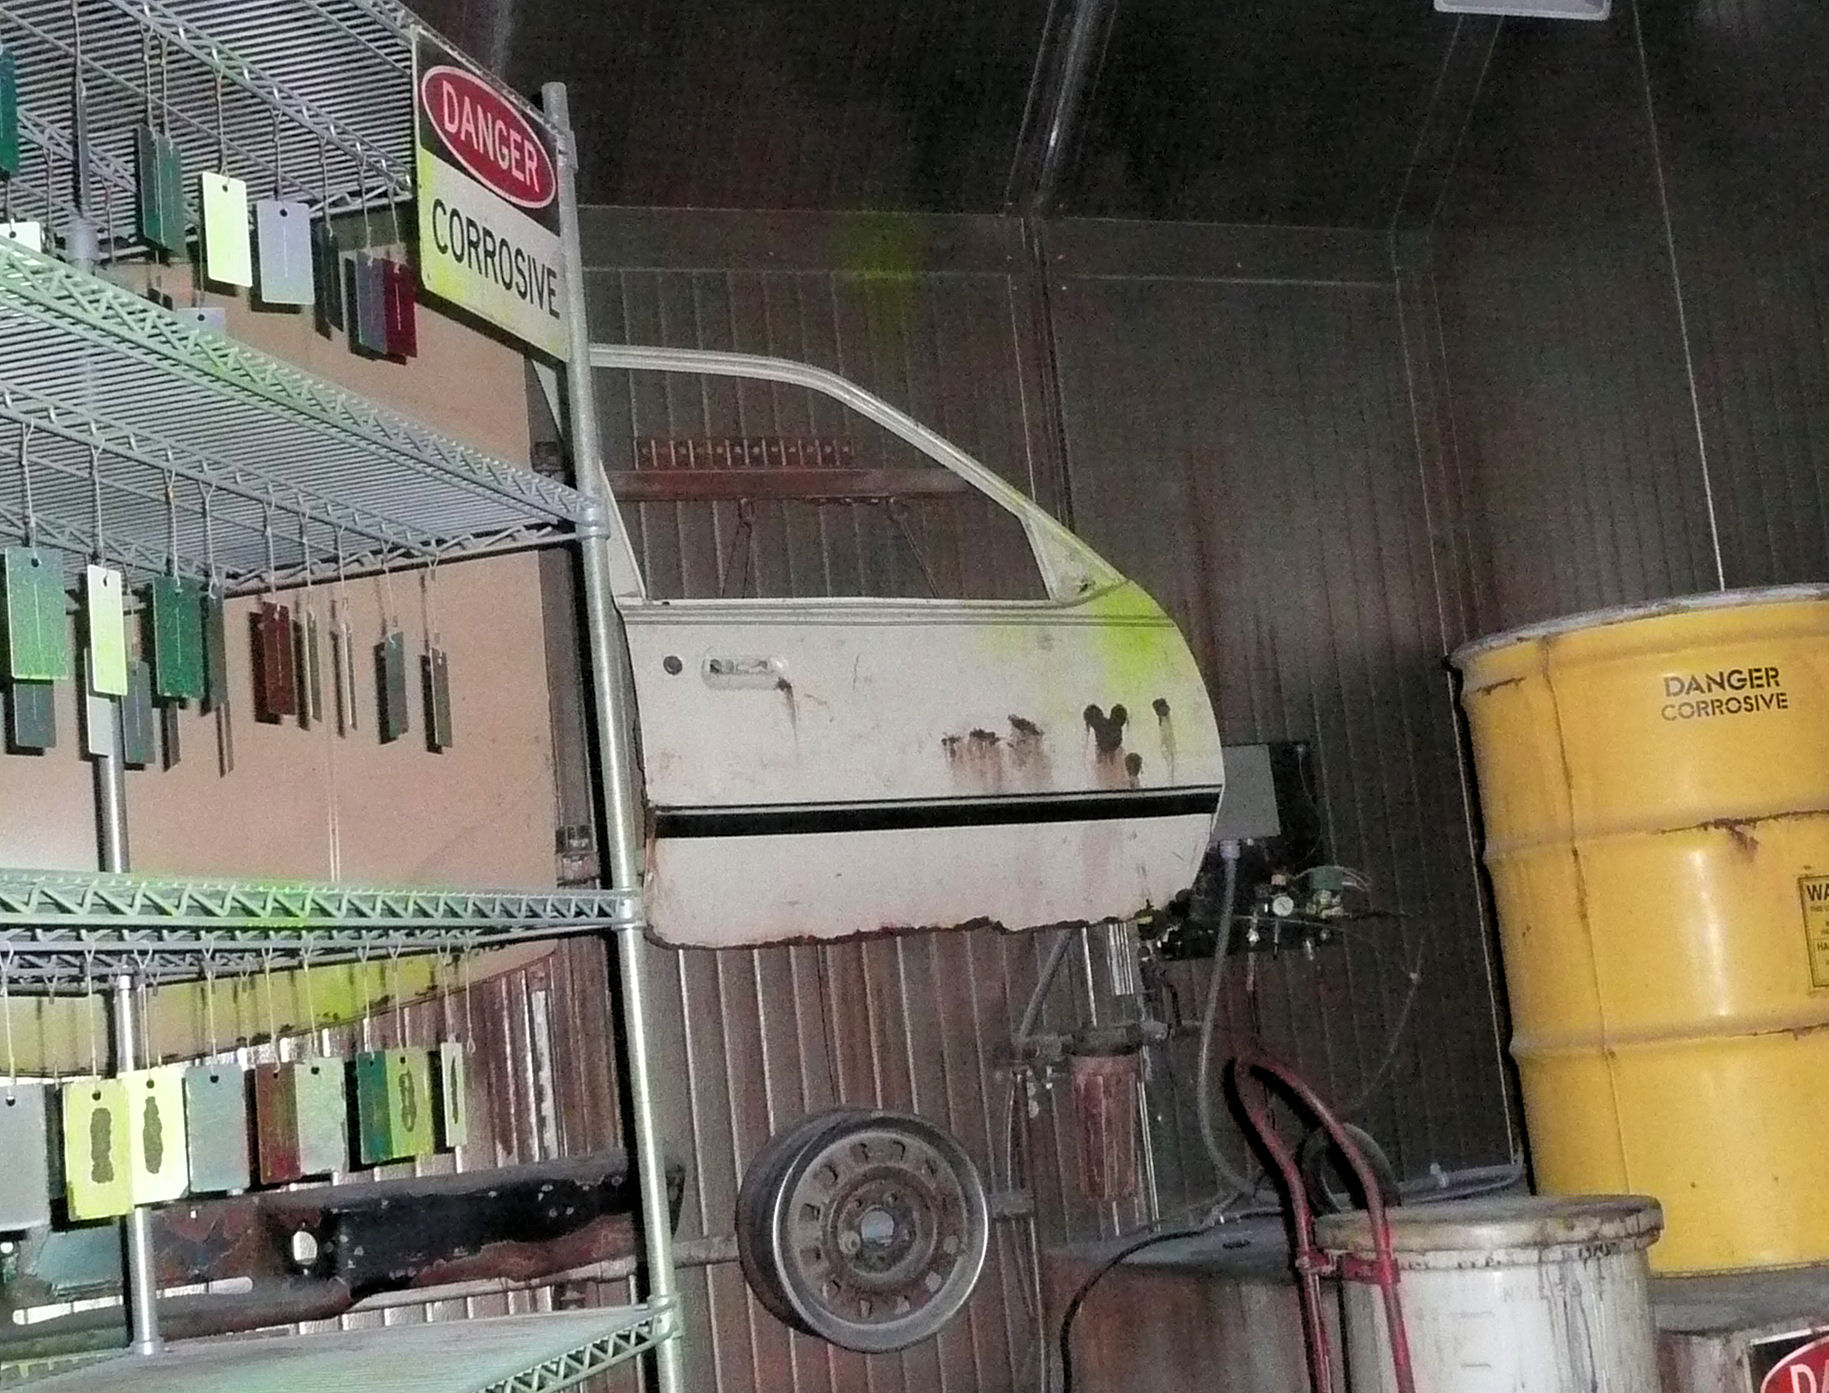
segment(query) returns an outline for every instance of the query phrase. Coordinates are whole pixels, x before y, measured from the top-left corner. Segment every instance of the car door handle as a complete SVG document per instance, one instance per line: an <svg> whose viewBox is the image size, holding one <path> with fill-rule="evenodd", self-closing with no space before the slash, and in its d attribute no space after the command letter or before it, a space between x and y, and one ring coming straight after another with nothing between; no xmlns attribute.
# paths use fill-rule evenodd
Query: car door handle
<svg viewBox="0 0 1829 1393"><path fill-rule="evenodd" d="M766 656L719 656L707 656L702 665L702 677L706 684L714 689L743 690L774 689L787 681L787 664L783 658Z"/></svg>

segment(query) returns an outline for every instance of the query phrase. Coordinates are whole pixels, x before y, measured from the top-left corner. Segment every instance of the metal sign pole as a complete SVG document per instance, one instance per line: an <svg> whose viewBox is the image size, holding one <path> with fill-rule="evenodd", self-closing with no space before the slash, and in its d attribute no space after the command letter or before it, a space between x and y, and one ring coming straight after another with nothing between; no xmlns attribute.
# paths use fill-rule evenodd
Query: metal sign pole
<svg viewBox="0 0 1829 1393"><path fill-rule="evenodd" d="M643 1234L647 1261L647 1302L664 1325L656 1350L657 1393L683 1393L683 1374L665 1160L654 1103L655 1087L648 1040L641 890L645 849L634 736L634 686L622 617L613 600L609 550L615 519L601 467L576 198L576 150L563 83L544 85L542 105L560 135L559 186L570 353L567 376L575 487L591 501L591 513L580 529L592 686L606 818L603 854L607 885L635 892L628 923L616 932L633 1114L632 1122L641 1189Z"/></svg>

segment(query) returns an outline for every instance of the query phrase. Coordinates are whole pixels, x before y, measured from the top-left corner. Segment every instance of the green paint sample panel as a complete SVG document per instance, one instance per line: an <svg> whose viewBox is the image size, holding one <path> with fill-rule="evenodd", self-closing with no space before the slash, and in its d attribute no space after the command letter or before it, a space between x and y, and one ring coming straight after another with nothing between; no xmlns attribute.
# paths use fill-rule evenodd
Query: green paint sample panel
<svg viewBox="0 0 1829 1393"><path fill-rule="evenodd" d="M174 141L145 125L135 131L136 172L138 184L138 217L141 236L148 243L169 252L181 254L185 251L188 229L188 211L184 194L182 156Z"/></svg>
<svg viewBox="0 0 1829 1393"><path fill-rule="evenodd" d="M54 748L56 743L56 703L54 685L48 682L19 681L12 683L6 694L7 718L6 736L8 747L15 752L39 753Z"/></svg>
<svg viewBox="0 0 1829 1393"><path fill-rule="evenodd" d="M70 1219L81 1220L117 1217L133 1209L129 1151L129 1109L124 1085L119 1079L83 1078L68 1082L62 1093L63 1139L66 1205Z"/></svg>
<svg viewBox="0 0 1829 1393"><path fill-rule="evenodd" d="M386 1053L379 1051L365 1051L355 1056L354 1067L359 1160L365 1165L377 1165L393 1158L396 1154L391 1125Z"/></svg>
<svg viewBox="0 0 1829 1393"><path fill-rule="evenodd" d="M130 1188L135 1205L169 1201L186 1194L189 1178L182 1065L171 1065L124 1072L120 1077L129 1107L128 1147Z"/></svg>
<svg viewBox="0 0 1829 1393"><path fill-rule="evenodd" d="M431 1060L427 1051L416 1049L365 1052L356 1058L357 1112L361 1160L368 1165L425 1156L434 1152L436 1099L433 1090Z"/></svg>
<svg viewBox="0 0 1829 1393"><path fill-rule="evenodd" d="M170 576L155 578L150 585L149 601L153 655L153 689L158 698L186 700L202 698L208 689L202 588L192 582Z"/></svg>
<svg viewBox="0 0 1829 1393"><path fill-rule="evenodd" d="M218 1060L185 1068L182 1079L187 1154L191 1191L198 1193L238 1192L248 1188L252 1180L249 1128L250 1122L246 1072L234 1062Z"/></svg>
<svg viewBox="0 0 1829 1393"><path fill-rule="evenodd" d="M20 147L17 90L17 69L15 56L11 52L0 51L0 174L9 177L16 175L20 167Z"/></svg>
<svg viewBox="0 0 1829 1393"><path fill-rule="evenodd" d="M60 681L70 676L70 658L62 567L55 557L39 548L10 547L0 557L0 580L4 583L7 671L12 678L36 681Z"/></svg>

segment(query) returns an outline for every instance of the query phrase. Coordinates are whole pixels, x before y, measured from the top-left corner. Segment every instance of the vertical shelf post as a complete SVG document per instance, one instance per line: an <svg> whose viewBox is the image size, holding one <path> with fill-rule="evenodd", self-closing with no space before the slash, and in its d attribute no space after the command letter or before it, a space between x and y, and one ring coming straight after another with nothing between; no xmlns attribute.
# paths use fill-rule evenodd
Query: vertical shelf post
<svg viewBox="0 0 1829 1393"><path fill-rule="evenodd" d="M609 552L617 523L602 472L576 196L577 157L564 84L552 81L543 87L543 106L560 137L559 192L570 345L567 388L575 488L587 498L586 516L579 528L592 691L605 816L603 866L609 888L635 891L634 912L616 935L633 1117L631 1121L638 1169L647 1274L646 1300L664 1329L655 1347L657 1393L683 1393L683 1372L672 1247L672 1219L648 1038L642 886L645 842L634 734L634 684L623 621L614 599Z"/></svg>
<svg viewBox="0 0 1829 1393"><path fill-rule="evenodd" d="M93 755L99 859L103 871L123 872L130 868L120 705L117 700L87 696L85 675L78 700L89 700L92 719L106 709L108 726L102 742L108 752ZM123 1220L126 1262L125 1281L131 1350L138 1355L156 1354L162 1347L157 1310L156 1272L149 1211L136 1205ZM111 991L113 1050L113 1067L117 1074L138 1067L140 1037L135 986L132 976L122 974L114 978Z"/></svg>

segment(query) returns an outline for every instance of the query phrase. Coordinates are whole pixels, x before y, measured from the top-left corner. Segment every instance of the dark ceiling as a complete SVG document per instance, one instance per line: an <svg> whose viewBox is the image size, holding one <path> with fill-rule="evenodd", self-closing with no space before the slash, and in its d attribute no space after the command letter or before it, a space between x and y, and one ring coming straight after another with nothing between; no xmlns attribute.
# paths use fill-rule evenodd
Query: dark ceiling
<svg viewBox="0 0 1829 1393"><path fill-rule="evenodd" d="M575 0L422 0L420 8L455 39L529 91L553 77L569 83L590 201L643 205L994 212L1006 208L1039 54L1054 55L1076 0L628 0L606 7ZM1389 225L1455 21L1433 13L1429 0L1111 0L1076 137L1068 149L1052 211L1067 214L1367 227Z"/></svg>

